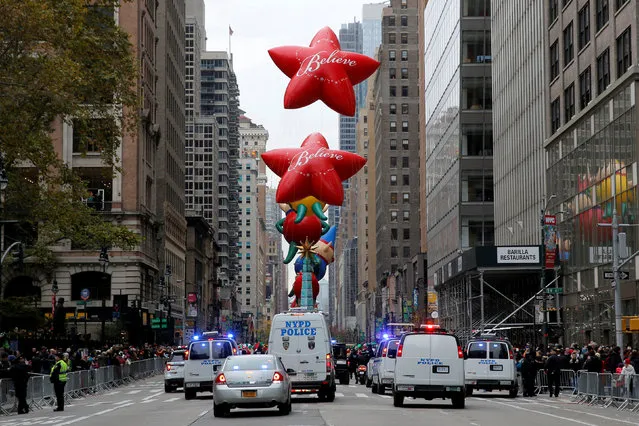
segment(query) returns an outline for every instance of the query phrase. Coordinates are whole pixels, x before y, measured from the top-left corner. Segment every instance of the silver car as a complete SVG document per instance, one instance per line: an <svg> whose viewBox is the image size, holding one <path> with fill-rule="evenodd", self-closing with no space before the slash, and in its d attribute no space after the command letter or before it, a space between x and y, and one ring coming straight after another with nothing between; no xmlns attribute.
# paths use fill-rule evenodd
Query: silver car
<svg viewBox="0 0 639 426"><path fill-rule="evenodd" d="M247 355L242 356L231 356L227 358L222 368L216 375L213 387L214 409L214 417L222 417L229 413L232 408L267 408L277 406L281 414L286 415L291 412L291 384L287 371L280 360L274 355Z"/></svg>

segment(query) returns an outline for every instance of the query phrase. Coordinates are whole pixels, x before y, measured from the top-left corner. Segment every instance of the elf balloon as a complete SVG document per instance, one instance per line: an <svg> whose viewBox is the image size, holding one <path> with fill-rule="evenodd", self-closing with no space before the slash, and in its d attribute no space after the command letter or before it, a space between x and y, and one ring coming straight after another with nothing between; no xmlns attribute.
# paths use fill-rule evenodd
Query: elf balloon
<svg viewBox="0 0 639 426"><path fill-rule="evenodd" d="M311 42L309 47L295 46L287 46L270 49L269 53L276 66L291 79L286 90L284 98L284 107L289 110L307 106L321 99L328 107L343 115L354 116L356 108L356 100L353 86L363 81L375 72L381 63L373 59L361 54L346 51L342 51L338 38L328 26L318 32Z"/></svg>
<svg viewBox="0 0 639 426"><path fill-rule="evenodd" d="M276 193L276 202L281 203L290 203L309 197L313 197L325 204L338 205L342 204L344 196L342 181L348 179L360 170L366 162L365 158L356 154L345 151L330 149L326 140L320 133L312 133L303 142L300 148L287 148L271 150L262 154L263 159L268 167L276 174L281 177Z"/></svg>

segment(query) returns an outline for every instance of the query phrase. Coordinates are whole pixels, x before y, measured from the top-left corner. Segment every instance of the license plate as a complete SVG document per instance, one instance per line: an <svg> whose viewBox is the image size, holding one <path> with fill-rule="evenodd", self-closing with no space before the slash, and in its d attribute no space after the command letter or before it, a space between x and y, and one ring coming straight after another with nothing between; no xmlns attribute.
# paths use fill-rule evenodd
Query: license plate
<svg viewBox="0 0 639 426"><path fill-rule="evenodd" d="M195 388L199 387L199 383L187 383L184 385L188 388Z"/></svg>
<svg viewBox="0 0 639 426"><path fill-rule="evenodd" d="M449 366L436 366L435 369L435 373L444 374L448 374L449 372Z"/></svg>
<svg viewBox="0 0 639 426"><path fill-rule="evenodd" d="M503 365L491 365L490 369L492 370L490 371L503 371Z"/></svg>
<svg viewBox="0 0 639 426"><path fill-rule="evenodd" d="M316 376L315 373L305 373L304 376L305 379L315 379Z"/></svg>
<svg viewBox="0 0 639 426"><path fill-rule="evenodd" d="M414 386L408 385L398 385L397 388L398 391L414 391Z"/></svg>
<svg viewBox="0 0 639 426"><path fill-rule="evenodd" d="M346 364L346 361L344 360L337 360L336 363L339 364Z"/></svg>
<svg viewBox="0 0 639 426"><path fill-rule="evenodd" d="M242 391L242 397L245 398L253 398L257 397L257 391L255 390L245 390L247 391Z"/></svg>
<svg viewBox="0 0 639 426"><path fill-rule="evenodd" d="M459 387L446 387L446 391L450 392L461 391L461 388Z"/></svg>

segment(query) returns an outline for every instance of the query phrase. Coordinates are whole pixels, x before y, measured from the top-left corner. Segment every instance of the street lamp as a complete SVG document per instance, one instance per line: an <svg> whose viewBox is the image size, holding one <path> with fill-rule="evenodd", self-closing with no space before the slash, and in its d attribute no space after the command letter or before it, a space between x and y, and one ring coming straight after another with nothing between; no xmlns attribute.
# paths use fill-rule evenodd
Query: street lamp
<svg viewBox="0 0 639 426"><path fill-rule="evenodd" d="M545 246L545 217L548 205L552 199L556 198L556 194L552 194L548 199L544 200L544 206L541 211L540 218L541 251L541 257L540 261L541 265L540 284L540 289L543 290L545 286ZM547 305L547 301L546 294L543 294L544 297L543 302L543 315L542 338L542 343L544 347L547 347L548 341L548 326Z"/></svg>
<svg viewBox="0 0 639 426"><path fill-rule="evenodd" d="M104 311L106 306L106 301L103 288L100 288L100 293L102 309L101 332L101 338L103 343L105 340L105 315ZM103 273L106 274L106 269L109 263L109 258L108 254L107 247L103 246L101 249L99 257L99 263L101 264ZM86 333L86 326L87 308L85 303L85 335ZM103 274L102 279L105 280L107 277Z"/></svg>

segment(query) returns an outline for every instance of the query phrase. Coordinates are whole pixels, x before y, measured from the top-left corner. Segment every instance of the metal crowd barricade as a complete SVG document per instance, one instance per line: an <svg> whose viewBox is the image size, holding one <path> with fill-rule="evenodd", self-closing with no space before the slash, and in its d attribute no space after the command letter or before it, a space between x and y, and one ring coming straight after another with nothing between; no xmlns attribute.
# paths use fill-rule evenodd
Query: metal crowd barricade
<svg viewBox="0 0 639 426"><path fill-rule="evenodd" d="M88 370L84 370L67 373L67 382L65 388L65 401L95 395L107 390L164 372L165 358L155 358L145 360L136 361L123 365L114 365ZM50 381L49 375L32 374L27 384L27 401L31 409L40 409L56 405L56 399L53 385ZM17 411L17 403L12 379L0 379L0 414L8 415Z"/></svg>
<svg viewBox="0 0 639 426"><path fill-rule="evenodd" d="M535 385L535 390L536 394L542 394L547 392L548 390L548 380L547 375L544 370L538 370L537 373Z"/></svg>
<svg viewBox="0 0 639 426"><path fill-rule="evenodd" d="M639 411L639 375L634 375L603 373L589 373L584 371L580 371L577 377L577 384L575 400L578 403L592 405L599 404L605 407L615 406L618 410L627 409L634 411Z"/></svg>

